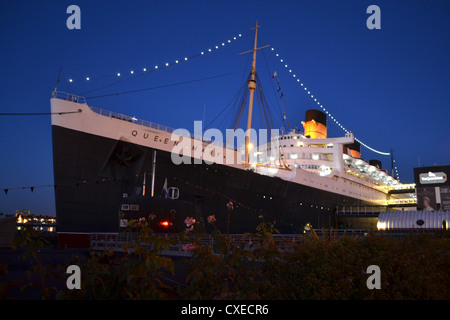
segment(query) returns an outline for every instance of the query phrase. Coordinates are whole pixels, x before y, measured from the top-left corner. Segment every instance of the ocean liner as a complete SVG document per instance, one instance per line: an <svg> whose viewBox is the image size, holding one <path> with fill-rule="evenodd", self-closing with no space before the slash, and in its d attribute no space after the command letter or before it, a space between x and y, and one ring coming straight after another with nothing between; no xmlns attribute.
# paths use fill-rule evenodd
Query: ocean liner
<svg viewBox="0 0 450 320"><path fill-rule="evenodd" d="M115 233L131 218L151 217L156 232L175 232L183 230L186 217L196 218L198 228L208 228L207 217L213 215L220 230L231 233L255 232L255 228L262 220L270 222L282 233L302 233L306 223L316 227L336 227L335 211L341 207L387 206L392 199L406 196L388 193L390 186L400 184L382 168L379 161L372 160L367 162L361 158L360 147L350 132L344 136L331 138L327 136L327 117L325 113L312 109L306 111L302 130L294 129L287 133L271 134L268 141L253 147L250 134L254 91L256 87L257 24L255 35L252 66L248 80L249 108L244 147L221 145L183 131L90 106L83 97L54 90L51 99L54 176L58 242L62 246L89 246L89 233Z"/></svg>

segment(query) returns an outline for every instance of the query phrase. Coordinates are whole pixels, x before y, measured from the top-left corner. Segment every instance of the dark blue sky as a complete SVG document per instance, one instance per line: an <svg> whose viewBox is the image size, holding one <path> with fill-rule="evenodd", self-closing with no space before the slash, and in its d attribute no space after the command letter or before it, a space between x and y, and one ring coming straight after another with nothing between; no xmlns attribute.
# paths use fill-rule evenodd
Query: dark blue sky
<svg viewBox="0 0 450 320"><path fill-rule="evenodd" d="M0 1L0 21L1 61L0 84L1 112L50 112L50 93L54 89L60 66L62 74L58 89L90 97L193 80L233 72L237 73L211 80L114 97L88 99L88 104L177 128L193 129L193 120L211 121L232 99L240 87L249 67L248 55L237 55L252 48L253 36L250 30L258 19L260 23L259 46L270 44L314 95L339 121L365 143L378 150L387 151L393 148L401 182L413 182L413 169L420 163L426 166L450 164L450 18L450 2L446 0L420 1L221 1L8 1ZM0 197L0 211L10 215L17 209L29 209L38 214L54 214L54 195L52 187L18 190L12 188L53 184L51 127L50 116L0 116L0 139L2 150L0 161L0 189L9 188L7 196L2 190ZM266 49L257 57L257 67L276 121L281 126L277 93L273 89L270 76L276 69L287 103L285 109L290 125L300 127L306 110L315 104L270 50ZM139 72L145 67L150 69L168 62L172 65L118 85L96 90L117 80L116 72L128 77L131 70ZM366 26L367 6L377 4L381 10L381 30L369 30ZM81 30L68 30L66 9L73 3L81 8ZM227 41L240 33L244 36L209 54L172 66L175 60L192 56ZM386 168L390 170L390 159L362 148L363 159L380 159ZM332 136L342 135L343 131L330 121L329 132ZM223 118L216 126L228 127L231 120ZM89 75L91 81L82 80Z"/></svg>

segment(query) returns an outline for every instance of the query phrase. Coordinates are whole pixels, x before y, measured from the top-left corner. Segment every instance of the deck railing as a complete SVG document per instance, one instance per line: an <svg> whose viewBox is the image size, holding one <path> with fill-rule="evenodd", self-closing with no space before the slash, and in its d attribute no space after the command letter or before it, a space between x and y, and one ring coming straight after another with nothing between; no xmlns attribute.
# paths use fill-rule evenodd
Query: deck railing
<svg viewBox="0 0 450 320"><path fill-rule="evenodd" d="M52 98L55 98L63 100L70 101L82 104L86 104L86 100L85 97L80 96L69 93L58 91L57 92L56 90L52 92Z"/></svg>
<svg viewBox="0 0 450 320"><path fill-rule="evenodd" d="M121 120L147 127L152 129L156 129L164 132L173 133L176 129L166 126L133 117L126 115L103 109L97 107L93 107L89 106L90 109L96 113L104 116ZM224 144L217 140L213 141L208 141L202 140L202 136L192 134L188 134L188 130L177 131L177 134L184 137L202 141L202 142L237 151L238 149L234 147L227 144Z"/></svg>
<svg viewBox="0 0 450 320"><path fill-rule="evenodd" d="M173 133L176 129L166 126L126 115L92 106L88 106L92 111L100 115L121 120L140 125L148 128L155 129L169 133ZM184 137L202 141L202 142L224 148L233 150L238 151L237 147L222 142L218 140L210 141L206 141L202 139L204 137L188 133L188 130L181 130L177 132L177 134ZM79 103L86 104L86 100L84 97L64 92L56 91L52 91L52 98L56 98L68 101L71 101Z"/></svg>
<svg viewBox="0 0 450 320"><path fill-rule="evenodd" d="M96 113L108 117L126 121L136 124L141 125L146 127L163 131L170 133L171 133L176 130L175 129L170 127L151 122L126 115L106 110L96 107L91 107L90 105L90 109Z"/></svg>
<svg viewBox="0 0 450 320"><path fill-rule="evenodd" d="M123 252L124 244L132 244L139 240L137 233L92 233L90 236L90 249L94 251L102 251L111 249L117 252ZM152 236L173 240L168 249L161 250L160 254L175 256L191 256L192 252L183 248L184 245L192 243L193 239L184 239L182 242L177 234L157 233L153 233ZM356 236L363 237L367 235L367 230L338 229L332 230L326 230L316 229L315 234L319 237L332 237L340 238L344 236ZM250 250L260 247L259 238L246 237L242 234L223 235L232 243L245 249ZM282 248L287 249L291 243L301 242L306 237L311 237L313 236L309 231L303 234L274 234L273 239L275 243L280 244ZM209 246L213 249L215 240L211 235L206 235L200 239L201 245ZM152 248L155 244L143 243L139 246ZM133 251L133 246L127 246L129 253Z"/></svg>

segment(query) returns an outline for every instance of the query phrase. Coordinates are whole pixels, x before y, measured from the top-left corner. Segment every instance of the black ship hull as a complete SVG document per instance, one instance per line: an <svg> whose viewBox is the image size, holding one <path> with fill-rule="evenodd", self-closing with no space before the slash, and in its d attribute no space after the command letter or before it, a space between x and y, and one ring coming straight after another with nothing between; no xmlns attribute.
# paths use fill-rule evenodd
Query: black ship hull
<svg viewBox="0 0 450 320"><path fill-rule="evenodd" d="M212 164L184 164L176 165L172 162L170 152L156 150L156 171L154 189L154 197L164 197L163 188L165 181L169 187L179 188L179 198L171 201L182 201L192 203L194 210L194 217L208 229L207 216L215 215L217 227L223 232L238 233L255 232L257 225L263 221L274 223L276 228L282 233L301 233L306 223L310 223L314 228L336 227L337 222L334 212L336 207L371 205L361 200L295 183L224 165ZM151 180L154 149L122 141L115 140L53 125L52 130L56 213L58 226L56 231L62 236L106 232L118 232L120 205L124 195L142 194L145 174L147 178L147 191ZM234 209L230 211L226 204L233 201ZM184 212L178 212L179 218L185 220ZM61 240L59 245L70 245Z"/></svg>

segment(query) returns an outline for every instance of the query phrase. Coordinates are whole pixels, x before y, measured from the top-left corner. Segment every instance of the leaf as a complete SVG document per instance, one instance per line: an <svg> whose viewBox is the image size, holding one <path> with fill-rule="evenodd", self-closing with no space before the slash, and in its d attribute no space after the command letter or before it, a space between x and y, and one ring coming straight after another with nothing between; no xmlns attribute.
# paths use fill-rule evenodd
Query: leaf
<svg viewBox="0 0 450 320"><path fill-rule="evenodd" d="M122 246L122 249L124 253L129 253L129 251L128 251L131 245L129 242L125 242Z"/></svg>
<svg viewBox="0 0 450 320"><path fill-rule="evenodd" d="M128 285L130 285L134 282L135 278L136 278L134 274L130 274L129 276L128 274L126 281Z"/></svg>

